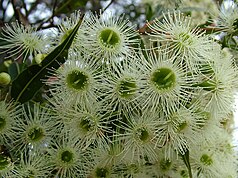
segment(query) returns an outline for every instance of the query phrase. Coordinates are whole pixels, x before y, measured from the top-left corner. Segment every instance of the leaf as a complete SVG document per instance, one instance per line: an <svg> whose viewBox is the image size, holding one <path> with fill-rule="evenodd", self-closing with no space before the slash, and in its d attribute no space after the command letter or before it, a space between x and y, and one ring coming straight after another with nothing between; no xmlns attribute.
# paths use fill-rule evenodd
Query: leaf
<svg viewBox="0 0 238 178"><path fill-rule="evenodd" d="M13 62L8 68L8 72L11 77L12 81L13 79L14 81L21 72L22 71L26 68L26 65L23 63L20 64L16 62Z"/></svg>
<svg viewBox="0 0 238 178"><path fill-rule="evenodd" d="M146 5L146 11L145 16L146 14L146 20L151 21L154 14L153 11L152 7L148 2Z"/></svg>
<svg viewBox="0 0 238 178"><path fill-rule="evenodd" d="M81 23L81 21L79 21L67 38L57 47L50 53L48 54L42 62L41 65L32 65L30 66L25 70L13 81L12 86L11 93L11 97L17 101L24 103L28 101L33 98L34 95L41 89L44 84L44 81L48 79L50 74L49 75L49 70L55 69L59 69L60 65L64 63L68 55L68 50L70 47L76 34Z"/></svg>
<svg viewBox="0 0 238 178"><path fill-rule="evenodd" d="M69 0L65 1L62 1L62 3L60 3L58 8L55 11L55 15L64 14L71 12L73 12L75 10L79 9L79 7L85 7L88 1L89 0Z"/></svg>
<svg viewBox="0 0 238 178"><path fill-rule="evenodd" d="M189 176L189 178L192 178L192 172L190 163L189 158L189 150L184 150L184 154L181 154L179 155L183 158L182 159L186 166L188 170Z"/></svg>

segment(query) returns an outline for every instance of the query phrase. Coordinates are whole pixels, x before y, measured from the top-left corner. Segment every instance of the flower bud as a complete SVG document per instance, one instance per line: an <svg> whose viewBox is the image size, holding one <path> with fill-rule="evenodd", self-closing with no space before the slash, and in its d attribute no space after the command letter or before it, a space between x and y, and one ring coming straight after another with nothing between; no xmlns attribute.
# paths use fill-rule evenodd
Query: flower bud
<svg viewBox="0 0 238 178"><path fill-rule="evenodd" d="M35 57L35 62L38 64L40 64L44 59L47 55L48 54L37 54Z"/></svg>
<svg viewBox="0 0 238 178"><path fill-rule="evenodd" d="M5 72L1 72L0 75L0 85L7 85L11 82L11 78L9 74Z"/></svg>

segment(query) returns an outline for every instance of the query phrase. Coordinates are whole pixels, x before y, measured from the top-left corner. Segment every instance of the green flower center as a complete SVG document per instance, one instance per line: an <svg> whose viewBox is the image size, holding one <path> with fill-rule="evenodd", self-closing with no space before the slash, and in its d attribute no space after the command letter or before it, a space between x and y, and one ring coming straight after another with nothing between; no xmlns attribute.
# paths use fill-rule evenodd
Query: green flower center
<svg viewBox="0 0 238 178"><path fill-rule="evenodd" d="M203 164L208 166L214 163L213 162L213 161L211 157L206 154L203 154L200 159L200 160Z"/></svg>
<svg viewBox="0 0 238 178"><path fill-rule="evenodd" d="M67 75L66 80L68 87L72 88L76 90L83 90L88 86L88 82L89 78L85 73L79 70L74 70L72 71Z"/></svg>
<svg viewBox="0 0 238 178"><path fill-rule="evenodd" d="M171 168L172 162L168 159L164 159L160 161L160 167L162 171L167 171Z"/></svg>
<svg viewBox="0 0 238 178"><path fill-rule="evenodd" d="M171 69L167 68L160 68L158 69L152 73L151 80L154 85L155 85L157 89L162 90L167 90L173 88L175 84L176 80L175 74L174 73Z"/></svg>
<svg viewBox="0 0 238 178"><path fill-rule="evenodd" d="M149 141L148 140L150 137L149 132L145 129L147 128L140 128L136 130L136 134L138 139L143 142Z"/></svg>
<svg viewBox="0 0 238 178"><path fill-rule="evenodd" d="M0 131L1 131L5 128L6 124L6 119L4 117L0 117Z"/></svg>
<svg viewBox="0 0 238 178"><path fill-rule="evenodd" d="M103 46L111 48L115 48L120 42L120 38L119 34L111 29L105 29L101 31L99 35L99 37L100 41Z"/></svg>
<svg viewBox="0 0 238 178"><path fill-rule="evenodd" d="M187 45L185 46L192 44L192 39L190 35L185 33L183 33L179 34L180 45L181 44L182 46Z"/></svg>
<svg viewBox="0 0 238 178"><path fill-rule="evenodd" d="M109 172L108 169L104 168L97 168L95 174L96 172L96 177L99 178L105 178L109 176Z"/></svg>
<svg viewBox="0 0 238 178"><path fill-rule="evenodd" d="M72 161L73 160L74 154L71 152L67 150L65 152L64 150L61 154L61 160L66 163L68 163Z"/></svg>
<svg viewBox="0 0 238 178"><path fill-rule="evenodd" d="M11 163L11 159L10 158L3 155L0 155L0 170L4 170L4 169L8 168Z"/></svg>
<svg viewBox="0 0 238 178"><path fill-rule="evenodd" d="M130 98L136 93L137 87L135 80L132 78L126 78L122 80L121 80L118 85L118 88L119 94L122 98L126 98L126 99Z"/></svg>
<svg viewBox="0 0 238 178"><path fill-rule="evenodd" d="M37 127L30 129L30 130L28 134L28 138L29 137L31 141L38 141L42 139L45 135L44 134L44 130L43 129L39 127Z"/></svg>
<svg viewBox="0 0 238 178"><path fill-rule="evenodd" d="M85 119L82 119L79 124L79 129L83 131L85 133L86 133L90 130L91 126L90 121Z"/></svg>
<svg viewBox="0 0 238 178"><path fill-rule="evenodd" d="M182 170L181 169L180 174L183 178L187 178L188 176L188 172L186 170Z"/></svg>
<svg viewBox="0 0 238 178"><path fill-rule="evenodd" d="M177 132L180 132L187 128L188 125L186 121L182 121L184 122L179 123L177 128Z"/></svg>

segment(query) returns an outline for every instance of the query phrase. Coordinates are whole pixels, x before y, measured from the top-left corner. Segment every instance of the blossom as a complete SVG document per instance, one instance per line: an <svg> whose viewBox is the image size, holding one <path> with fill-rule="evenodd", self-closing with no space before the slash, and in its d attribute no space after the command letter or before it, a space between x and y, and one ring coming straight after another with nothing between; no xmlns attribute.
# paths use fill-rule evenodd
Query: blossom
<svg viewBox="0 0 238 178"><path fill-rule="evenodd" d="M46 82L50 87L50 91L55 99L63 98L63 102L72 103L88 104L97 100L100 96L97 90L101 88L101 77L102 75L100 71L96 66L91 63L84 62L85 57L87 59L91 56L83 56L72 56L72 60L68 60L60 69L58 69L54 75L57 78L54 80L50 80Z"/></svg>
<svg viewBox="0 0 238 178"><path fill-rule="evenodd" d="M132 177L139 178L141 177L146 178L150 178L154 176L153 172L151 172L150 167L150 166L140 164L137 162L132 162L134 163L128 162L126 162L118 165L114 168L115 176L123 177L128 178Z"/></svg>
<svg viewBox="0 0 238 178"><path fill-rule="evenodd" d="M203 117L197 113L198 107L195 105L193 105L188 108L184 106L180 106L176 111L170 113L169 115L165 116L159 118L156 124L155 139L156 146L159 148L163 147L166 151L164 151L164 153L165 157L171 160L176 159L172 157L171 152L172 150L176 152L177 154L181 154L184 155L186 150L190 150L190 145L195 142L196 139L199 139L199 134L195 134L200 132L200 128L203 121Z"/></svg>
<svg viewBox="0 0 238 178"><path fill-rule="evenodd" d="M21 156L19 164L15 167L16 172L14 176L15 177L45 177L51 174L50 173L49 165L45 163L47 159L47 156L43 153L29 151L27 154L27 151L23 151L25 152L21 153Z"/></svg>
<svg viewBox="0 0 238 178"><path fill-rule="evenodd" d="M29 55L33 55L34 56L39 53L46 53L51 41L47 39L47 36L38 32L37 32L35 28L31 26L24 26L24 25L17 22L14 23L14 22L10 25L6 24L4 28L3 27L2 37L0 37L0 39L6 42L6 44L1 46L0 45L0 49L4 49L4 52L10 53L11 54L6 57L9 58L14 57L16 61L18 58L23 57L24 61Z"/></svg>
<svg viewBox="0 0 238 178"><path fill-rule="evenodd" d="M102 94L104 98L106 104L108 104L108 107L118 111L118 115L120 115L122 111L123 112L136 112L140 109L138 98L140 95L142 84L141 77L141 73L140 69L136 66L137 57L140 58L139 55L135 55L135 57L130 57L126 58L120 63L118 63L117 67L108 68L110 69L105 71L103 87L105 92Z"/></svg>
<svg viewBox="0 0 238 178"><path fill-rule="evenodd" d="M149 27L152 31L151 35L151 41L160 42L164 43L165 49L165 53L168 50L177 55L182 56L177 58L178 62L192 69L194 68L193 65L198 61L205 60L204 56L208 56L210 51L213 46L213 42L202 32L197 28L191 27L191 23L192 19L183 15L180 11L175 11L172 13L168 12L167 14L163 14L164 19L161 22L160 19L155 19L151 25L149 23Z"/></svg>
<svg viewBox="0 0 238 178"><path fill-rule="evenodd" d="M14 132L12 132L12 129L15 122L15 119L18 118L19 114L20 114L18 109L19 109L15 104L11 102L9 103L8 104L6 100L2 100L4 101L0 101L0 140L2 144L9 144L9 139L12 140L13 140L14 134Z"/></svg>
<svg viewBox="0 0 238 178"><path fill-rule="evenodd" d="M219 12L217 4L212 0L201 0L197 1L183 0L179 8L182 11L186 10L185 11L189 12L190 17L191 15L192 20L191 22L192 26L196 26L199 25L204 24L208 21L211 16L217 17ZM192 11L188 9L194 8L194 10Z"/></svg>
<svg viewBox="0 0 238 178"><path fill-rule="evenodd" d="M176 61L177 57L173 55L166 54L162 54L158 49L156 52L150 52L147 59L143 59L139 65L139 67L143 72L142 80L143 80L141 91L140 101L143 109L152 111L157 110L161 110L167 114L171 112L177 110L175 109L187 102L190 97L193 97L194 93L188 90L192 89L192 85L193 75L188 75L186 69L179 66L178 62Z"/></svg>
<svg viewBox="0 0 238 178"><path fill-rule="evenodd" d="M22 151L26 149L27 148L31 148L34 150L44 150L45 144L49 144L55 132L54 128L55 124L54 121L50 120L49 110L46 108L41 107L39 104L35 104L32 106L29 104L25 106L23 105L21 108L21 115L14 120L14 124L12 130L14 134L14 139L12 145L12 149L16 150L17 151ZM33 108L33 112L32 113L31 107Z"/></svg>
<svg viewBox="0 0 238 178"><path fill-rule="evenodd" d="M204 89L198 94L203 97L198 97L201 101L205 107L205 111L211 112L212 116L218 119L226 116L230 113L234 111L234 98L236 85L237 69L235 65L231 56L225 57L221 51L217 51L216 53L210 55L208 63L203 63L203 65L200 69L200 74L197 80L195 85Z"/></svg>
<svg viewBox="0 0 238 178"><path fill-rule="evenodd" d="M234 33L238 31L238 6L232 1L228 7L225 6L225 3L224 3L221 5L219 17L217 22L218 28L225 32L232 33Z"/></svg>
<svg viewBox="0 0 238 178"><path fill-rule="evenodd" d="M58 31L57 33L58 35L56 39L56 42L59 43L63 42L63 40L65 40L69 35L71 31L72 33L73 27L75 27L79 21L80 20L82 24L84 20L80 11L75 11L74 13L70 14L70 16L62 19L60 24L58 26ZM80 46L77 44L85 43L78 37L79 33L83 33L81 31L81 26L80 26L69 49L69 53L70 52L74 53L72 52L76 51L78 52L82 50L83 49L78 47Z"/></svg>
<svg viewBox="0 0 238 178"><path fill-rule="evenodd" d="M138 42L135 37L138 36L136 32L133 28L133 26L129 26L129 22L122 17L115 17L112 13L108 14L104 13L99 16L94 15L91 13L85 15L84 19L84 23L82 25L81 32L77 38L84 42L80 44L85 51L101 61L112 63L119 57L125 55L125 56L130 55L132 47L132 45Z"/></svg>
<svg viewBox="0 0 238 178"><path fill-rule="evenodd" d="M78 142L77 141L74 136L69 134L69 132L64 132L56 141L52 142L49 148L49 161L50 167L52 171L55 170L56 172L55 176L60 177L58 178L73 177L77 177L81 175L82 175L82 167L83 153Z"/></svg>
<svg viewBox="0 0 238 178"><path fill-rule="evenodd" d="M12 177L15 172L14 169L14 164L10 157L6 155L5 156L3 152L1 155L0 153L0 175L3 177Z"/></svg>
<svg viewBox="0 0 238 178"><path fill-rule="evenodd" d="M102 102L95 102L88 106L82 105L83 106L78 105L71 109L65 111L69 113L65 115L66 119L68 118L69 119L67 123L65 123L65 129L70 131L75 137L77 137L81 147L84 150L88 148L91 144L93 144L99 147L109 142L111 142L110 141L107 135L112 133L112 131L109 124L114 121L113 116L114 116L111 110L108 110L102 106L106 104Z"/></svg>
<svg viewBox="0 0 238 178"><path fill-rule="evenodd" d="M149 172L156 177L178 177L182 176L178 170L181 169L184 171L184 168L186 171L186 167L184 167L181 161L181 160L176 158L178 155L177 156L174 150L170 150L173 155L169 159L166 155L168 151L167 148L161 148L157 153L157 161L153 162L152 163L147 169L149 169ZM174 159L171 158L175 157L174 158ZM181 168L178 167L181 166Z"/></svg>
<svg viewBox="0 0 238 178"><path fill-rule="evenodd" d="M126 120L118 123L117 127L122 129L122 133L119 134L119 138L124 144L123 162L126 163L133 163L135 162L139 164L144 164L146 159L150 162L155 161L157 158L156 150L154 149L155 145L155 141L153 140L155 136L154 134L156 130L156 123L157 117L150 113L145 112L140 116L139 114L129 115L125 115Z"/></svg>

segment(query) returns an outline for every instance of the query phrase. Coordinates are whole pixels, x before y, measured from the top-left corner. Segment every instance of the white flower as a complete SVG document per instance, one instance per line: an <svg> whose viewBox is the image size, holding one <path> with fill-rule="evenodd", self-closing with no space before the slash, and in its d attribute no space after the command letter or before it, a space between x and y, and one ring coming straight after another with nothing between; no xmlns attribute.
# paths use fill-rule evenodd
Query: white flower
<svg viewBox="0 0 238 178"><path fill-rule="evenodd" d="M51 41L47 39L47 36L38 32L37 32L35 28L30 26L26 26L26 27L21 24L17 22L14 23L11 23L11 25L6 24L5 28L2 29L2 37L0 37L0 39L6 42L6 44L1 46L0 45L0 49L4 49L4 52L11 54L6 57L9 58L14 57L16 61L18 58L23 57L23 61L24 60L30 55L34 56L39 53L46 53L47 49L51 43Z"/></svg>
<svg viewBox="0 0 238 178"><path fill-rule="evenodd" d="M65 63L61 68L57 70L55 75L56 79L47 81L47 84L51 86L50 90L55 99L62 100L66 103L71 103L89 104L97 100L100 96L98 92L102 87L101 78L102 74L101 74L100 70L91 63L86 63L83 61L86 57L87 59L91 56L84 56L85 57L78 56L74 56Z"/></svg>
<svg viewBox="0 0 238 178"><path fill-rule="evenodd" d="M83 177L100 178L112 178L113 166L114 165L108 164L110 162L103 162L106 160L104 158L105 154L101 155L99 149L103 149L103 147L102 147L98 149L89 148L86 153L84 159L83 168Z"/></svg>
<svg viewBox="0 0 238 178"><path fill-rule="evenodd" d="M139 59L139 55L136 55L136 57L131 57L125 58L122 62L117 64L117 66L105 71L104 83L103 86L105 90L104 96L104 100L108 105L108 107L118 111L118 115L122 112L131 112L135 111L136 113L139 108L139 104L138 97L140 94L140 89L142 86L141 77L141 73L140 69L136 67L136 63L135 61L137 56Z"/></svg>
<svg viewBox="0 0 238 178"><path fill-rule="evenodd" d="M13 176L15 172L14 168L14 164L9 156L5 155L4 154L3 152L1 155L0 153L0 173L1 177L13 177Z"/></svg>
<svg viewBox="0 0 238 178"><path fill-rule="evenodd" d="M137 178L150 178L154 176L153 172L151 171L149 166L140 164L137 162L132 162L134 163L128 162L120 164L115 167L115 173L114 177L125 178L132 178L130 177Z"/></svg>
<svg viewBox="0 0 238 178"><path fill-rule="evenodd" d="M145 160L146 158L149 162L156 161L157 158L156 149L154 149L155 145L155 141L153 140L155 136L156 126L156 120L159 118L152 113L148 113L146 112L142 114L144 115L137 114L131 115L126 115L125 113L125 120L118 123L117 127L123 129L122 133L118 133L119 138L124 144L123 162L128 163L134 163L136 162L140 164L144 164L146 162Z"/></svg>
<svg viewBox="0 0 238 178"><path fill-rule="evenodd" d="M190 151L190 161L191 167L193 171L193 174L197 176L198 177L213 177L222 178L225 176L221 173L224 172L221 170L225 169L223 162L225 162L226 158L220 155L220 153L216 150L209 147L205 145L201 144L196 144Z"/></svg>
<svg viewBox="0 0 238 178"><path fill-rule="evenodd" d="M81 31L78 37L84 43L78 44L87 52L92 56L99 59L99 60L108 62L112 63L116 60L115 57L119 57L123 55L129 55L133 44L137 43L137 40L135 38L137 35L136 31L133 28L133 26L129 26L129 22L122 17L116 17L111 14L107 14L103 13L99 17L90 13L85 15L84 20L85 20L82 26Z"/></svg>
<svg viewBox="0 0 238 178"><path fill-rule="evenodd" d="M215 17L217 17L219 12L217 4L212 0L198 0L200 1L183 0L183 2L179 8L182 11L187 11L192 18L192 20L191 24L194 26L204 24L208 21L212 14ZM191 10L192 9L194 10Z"/></svg>
<svg viewBox="0 0 238 178"><path fill-rule="evenodd" d="M204 103L206 111L211 112L212 116L218 119L225 117L229 114L234 111L234 96L237 85L236 83L237 77L237 68L234 63L232 58L228 57L224 57L221 51L216 51L216 53L210 55L208 63L203 63L203 65L200 69L201 74L199 75L199 79L195 82L198 82L197 86L203 89L198 95L203 96L198 98Z"/></svg>
<svg viewBox="0 0 238 178"><path fill-rule="evenodd" d="M12 149L15 151L21 151L27 148L31 148L31 146L33 150L44 150L45 144L48 144L51 140L55 132L55 122L50 119L50 113L48 109L42 107L38 104L35 104L32 106L29 104L25 106L23 105L21 109L21 115L14 120L14 126L12 130L14 133L14 140L12 144Z"/></svg>
<svg viewBox="0 0 238 178"><path fill-rule="evenodd" d="M168 116L160 117L157 122L156 125L156 133L155 131L156 136L155 141L156 139L156 145L159 147L164 147L169 152L165 152L165 154L166 158L173 159L170 154L172 153L168 150L173 150L180 154L184 155L186 150L189 150L190 146L190 144L196 142L194 141L198 138L196 134L194 133L198 133L201 126L202 119L203 119L201 115L197 114L198 107L197 107L193 105L188 108L182 106L175 111L170 113Z"/></svg>
<svg viewBox="0 0 238 178"><path fill-rule="evenodd" d="M0 140L1 144L9 144L9 139L12 140L13 140L14 134L14 132L12 132L12 129L15 122L15 119L18 118L19 114L19 108L13 103L7 103L7 101L5 100L1 101L0 102Z"/></svg>
<svg viewBox="0 0 238 178"><path fill-rule="evenodd" d="M66 132L53 143L51 145L49 148L49 161L52 172L54 170L56 171L55 176L60 178L71 177L80 177L82 174L82 169L83 169L82 165L83 157L83 153L81 149L80 150L80 145L75 137L67 132Z"/></svg>
<svg viewBox="0 0 238 178"><path fill-rule="evenodd" d="M67 114L65 116L67 120L69 121L65 123L65 129L70 131L75 137L77 137L82 149L86 149L92 144L93 144L99 147L109 142L108 134L112 133L112 131L109 125L113 121L113 117L112 112L103 106L106 105L102 102L92 102L91 105L85 106L76 105L74 108L70 110L66 110Z"/></svg>
<svg viewBox="0 0 238 178"><path fill-rule="evenodd" d="M28 151L30 152L24 151L26 152L21 153L21 156L19 165L16 166L15 171L16 169L16 174L13 176L17 178L20 177L48 177L46 176L50 175L50 171L48 163L46 164L47 157L44 153L34 152Z"/></svg>
<svg viewBox="0 0 238 178"><path fill-rule="evenodd" d="M161 148L158 152L157 161L152 163L150 172L153 172L156 176L157 177L177 177L182 176L178 174L176 170L177 170L178 165L180 165L182 164L180 160L179 160L177 155L175 154L174 150L170 150L172 155L173 154L175 155L170 158L169 158L166 156L168 151L168 150L165 149L167 148ZM175 158L173 159L171 159L173 157Z"/></svg>
<svg viewBox="0 0 238 178"><path fill-rule="evenodd" d="M183 14L178 11L174 11L173 13L168 12L167 14L163 14L164 19L161 22L160 19L155 19L151 25L149 23L149 27L152 31L152 34L148 34L152 37L150 41L161 42L165 47L167 53L168 50L177 55L181 55L176 59L179 63L182 63L182 66L186 65L192 69L194 64L198 61L205 60L203 57L209 55L210 50L213 46L212 40L211 42L206 35L197 28L191 27L191 23L192 19L183 15Z"/></svg>
<svg viewBox="0 0 238 178"><path fill-rule="evenodd" d="M221 28L221 30L226 32L231 33L238 32L238 7L232 0L227 7L224 2L221 6L220 13L220 15L217 22L218 28Z"/></svg>
<svg viewBox="0 0 238 178"><path fill-rule="evenodd" d="M110 166L114 166L119 164L124 160L122 160L123 158L124 144L122 140L119 140L119 136L115 133L112 138L110 143L105 143L102 147L98 147L92 151L97 155L97 159L101 161L104 165Z"/></svg>
<svg viewBox="0 0 238 178"><path fill-rule="evenodd" d="M167 114L171 112L176 110L179 106L185 103L194 95L193 91L189 91L191 87L193 76L189 76L185 68L180 66L179 65L176 60L177 58L176 56L172 56L168 54L164 54L160 51L155 51L157 52L152 52L148 54L148 59L142 59L139 67L143 71L142 78L143 81L141 91L140 101L143 109L152 111L157 110L161 110Z"/></svg>

